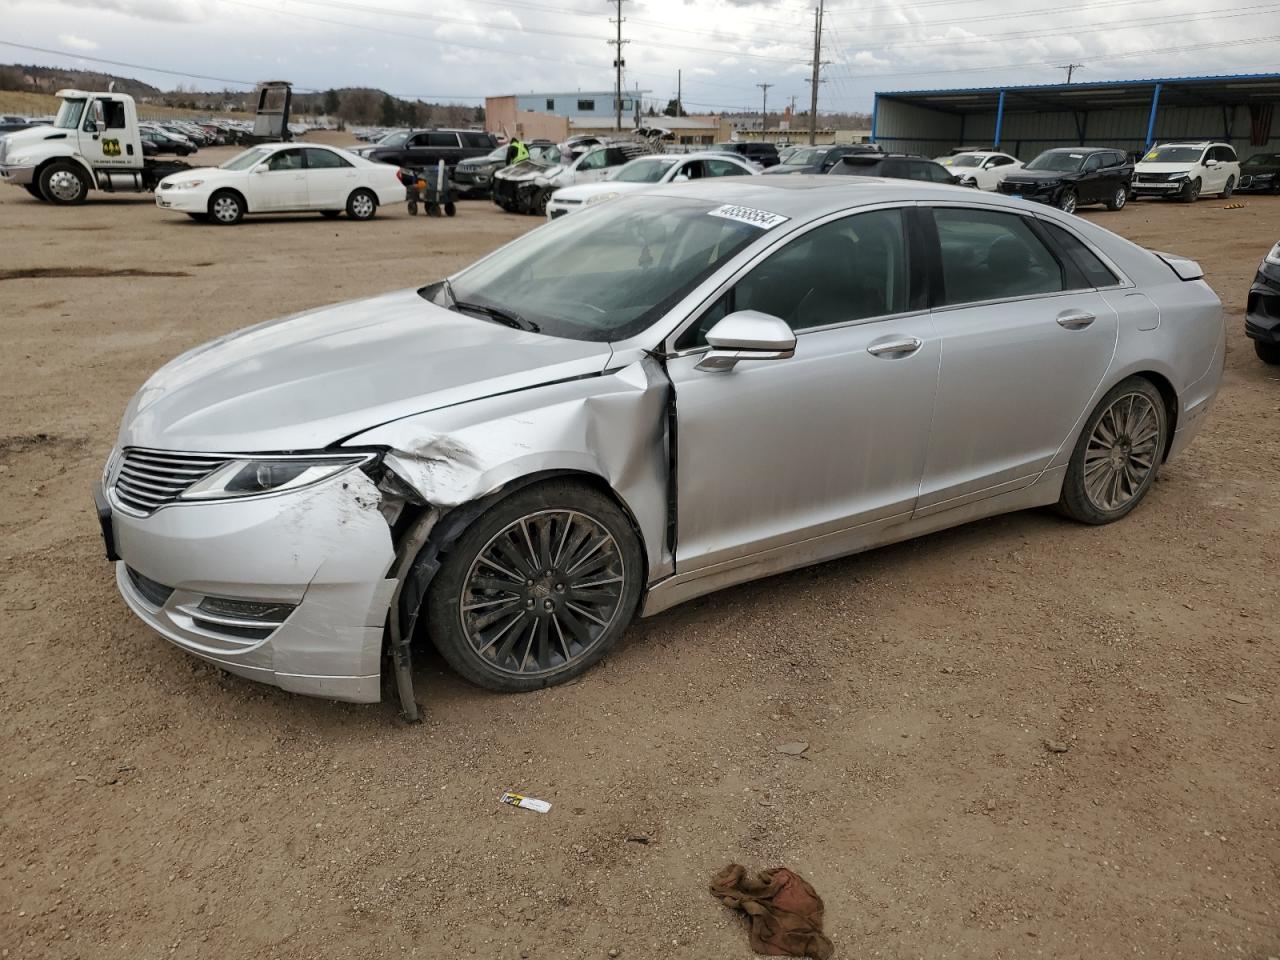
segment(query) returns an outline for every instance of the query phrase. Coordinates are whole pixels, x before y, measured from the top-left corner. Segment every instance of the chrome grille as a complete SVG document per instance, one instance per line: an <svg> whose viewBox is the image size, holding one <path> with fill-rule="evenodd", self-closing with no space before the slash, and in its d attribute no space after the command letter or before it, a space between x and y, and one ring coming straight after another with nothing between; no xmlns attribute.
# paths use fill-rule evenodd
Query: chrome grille
<svg viewBox="0 0 1280 960"><path fill-rule="evenodd" d="M127 448L115 473L114 489L117 499L128 508L146 514L177 499L180 494L193 484L228 463L228 458Z"/></svg>

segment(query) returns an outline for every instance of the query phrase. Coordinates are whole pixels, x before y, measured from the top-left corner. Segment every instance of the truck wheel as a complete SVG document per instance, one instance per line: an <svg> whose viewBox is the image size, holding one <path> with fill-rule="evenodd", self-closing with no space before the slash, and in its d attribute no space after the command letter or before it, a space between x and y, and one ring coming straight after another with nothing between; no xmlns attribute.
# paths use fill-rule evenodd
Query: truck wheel
<svg viewBox="0 0 1280 960"><path fill-rule="evenodd" d="M46 202L45 198L36 184L24 184L24 189L34 198L42 202Z"/></svg>
<svg viewBox="0 0 1280 960"><path fill-rule="evenodd" d="M212 222L222 225L236 225L243 219L244 211L244 202L238 194L230 190L221 190L214 193L209 202L209 214Z"/></svg>
<svg viewBox="0 0 1280 960"><path fill-rule="evenodd" d="M377 200L374 194L366 189L358 189L351 194L347 202L346 208L349 218L357 220L370 220L376 215L377 205Z"/></svg>
<svg viewBox="0 0 1280 960"><path fill-rule="evenodd" d="M57 161L44 168L39 177L39 187L44 198L50 202L63 205L80 203L84 201L89 188L88 180L83 170L75 164L65 161Z"/></svg>

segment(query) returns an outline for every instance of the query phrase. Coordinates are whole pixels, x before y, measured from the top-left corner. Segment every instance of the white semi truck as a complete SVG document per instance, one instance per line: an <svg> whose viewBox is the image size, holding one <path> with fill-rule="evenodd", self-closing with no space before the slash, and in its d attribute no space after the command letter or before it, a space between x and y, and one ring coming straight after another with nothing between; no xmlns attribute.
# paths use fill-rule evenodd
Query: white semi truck
<svg viewBox="0 0 1280 960"><path fill-rule="evenodd" d="M190 167L178 161L161 161L144 156L133 97L115 92L87 92L67 89L57 92L62 103L53 124L29 128L0 137L0 181L24 187L34 198L57 204L82 203L91 189L112 192L151 192L163 177Z"/></svg>

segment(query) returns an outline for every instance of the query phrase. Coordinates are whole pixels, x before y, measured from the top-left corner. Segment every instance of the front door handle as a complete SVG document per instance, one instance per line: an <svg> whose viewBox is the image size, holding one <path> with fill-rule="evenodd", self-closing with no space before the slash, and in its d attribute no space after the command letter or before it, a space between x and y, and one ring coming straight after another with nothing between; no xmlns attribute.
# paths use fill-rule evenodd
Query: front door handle
<svg viewBox="0 0 1280 960"><path fill-rule="evenodd" d="M873 342L867 348L867 352L873 356L894 359L898 359L907 357L919 350L923 343L922 339L915 337L901 337Z"/></svg>
<svg viewBox="0 0 1280 960"><path fill-rule="evenodd" d="M1096 320L1096 315L1083 310L1066 310L1057 315L1056 322L1065 329L1073 330L1086 328Z"/></svg>

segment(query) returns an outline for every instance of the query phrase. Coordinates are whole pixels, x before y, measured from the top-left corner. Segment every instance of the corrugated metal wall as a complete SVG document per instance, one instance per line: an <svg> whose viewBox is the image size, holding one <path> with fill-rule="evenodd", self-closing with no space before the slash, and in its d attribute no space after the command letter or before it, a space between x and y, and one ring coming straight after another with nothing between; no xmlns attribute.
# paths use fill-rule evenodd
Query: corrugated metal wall
<svg viewBox="0 0 1280 960"><path fill-rule="evenodd" d="M1083 145L1110 146L1134 151L1145 148L1150 108L1100 110L1083 113L1088 98L1082 98L1081 112L1005 112L1000 147L1026 161L1048 148L1082 144L1076 117L1083 124ZM876 136L886 150L936 156L957 145L991 146L995 135L996 111L959 116L881 97L876 110ZM1244 158L1254 152L1280 150L1280 122L1268 147L1250 146L1250 115L1247 106L1224 111L1218 107L1163 107L1158 110L1155 134L1156 143L1182 139L1222 141L1230 127L1230 141Z"/></svg>

